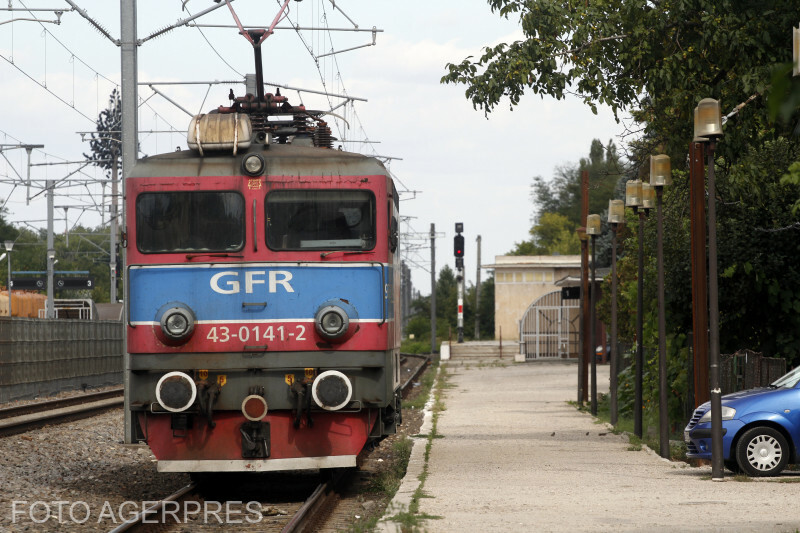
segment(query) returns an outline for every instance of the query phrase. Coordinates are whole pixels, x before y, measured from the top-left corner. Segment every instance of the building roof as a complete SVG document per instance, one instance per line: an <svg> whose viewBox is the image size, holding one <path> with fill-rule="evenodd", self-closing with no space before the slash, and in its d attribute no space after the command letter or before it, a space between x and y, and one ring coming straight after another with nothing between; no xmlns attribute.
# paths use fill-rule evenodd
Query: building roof
<svg viewBox="0 0 800 533"><path fill-rule="evenodd" d="M581 259L580 255L561 255L539 256L509 256L495 256L495 264L490 264L482 265L483 269L538 268L580 268L581 264Z"/></svg>
<svg viewBox="0 0 800 533"><path fill-rule="evenodd" d="M566 277L559 279L554 284L559 287L580 286L581 282L580 276L566 276ZM596 277L595 282L600 283L605 277L609 275L611 271L610 267L602 267L596 269Z"/></svg>

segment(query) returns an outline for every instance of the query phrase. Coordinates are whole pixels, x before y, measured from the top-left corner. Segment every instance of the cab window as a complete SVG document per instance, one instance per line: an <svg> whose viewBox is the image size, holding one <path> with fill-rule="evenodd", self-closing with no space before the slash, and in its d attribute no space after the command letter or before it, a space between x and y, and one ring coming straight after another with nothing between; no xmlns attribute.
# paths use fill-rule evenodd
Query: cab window
<svg viewBox="0 0 800 533"><path fill-rule="evenodd" d="M196 252L229 252L241 250L245 240L245 216L244 199L238 192L218 191L193 191L191 192L157 192L140 194L136 201L136 242L138 250L144 253Z"/></svg>
<svg viewBox="0 0 800 533"><path fill-rule="evenodd" d="M356 190L276 190L267 195L265 204L266 216L266 237L268 247L273 250L369 250L375 247L375 197L370 191Z"/></svg>

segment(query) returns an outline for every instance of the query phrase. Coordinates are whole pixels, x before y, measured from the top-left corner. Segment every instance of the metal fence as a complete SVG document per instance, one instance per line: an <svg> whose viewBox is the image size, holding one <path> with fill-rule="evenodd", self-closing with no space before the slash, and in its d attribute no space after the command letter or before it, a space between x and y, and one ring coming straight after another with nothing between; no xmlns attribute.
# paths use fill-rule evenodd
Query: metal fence
<svg viewBox="0 0 800 533"><path fill-rule="evenodd" d="M61 391L89 387L95 387L122 383L123 357L123 324L119 321L45 320L18 318L2 318L0 322L0 403L15 400L51 395Z"/></svg>
<svg viewBox="0 0 800 533"><path fill-rule="evenodd" d="M722 393L726 394L742 390L768 385L786 373L786 359L765 357L760 353L745 349L730 355L722 354L721 359L721 385Z"/></svg>

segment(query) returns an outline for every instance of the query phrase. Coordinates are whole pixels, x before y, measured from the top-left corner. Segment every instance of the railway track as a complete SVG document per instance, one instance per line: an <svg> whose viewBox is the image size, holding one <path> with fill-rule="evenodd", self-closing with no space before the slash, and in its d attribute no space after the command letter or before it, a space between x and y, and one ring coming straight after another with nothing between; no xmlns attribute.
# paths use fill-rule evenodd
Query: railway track
<svg viewBox="0 0 800 533"><path fill-rule="evenodd" d="M123 406L123 388L117 388L110 390L55 400L51 400L0 409L0 437L21 433L44 425L61 423L91 416L109 409Z"/></svg>

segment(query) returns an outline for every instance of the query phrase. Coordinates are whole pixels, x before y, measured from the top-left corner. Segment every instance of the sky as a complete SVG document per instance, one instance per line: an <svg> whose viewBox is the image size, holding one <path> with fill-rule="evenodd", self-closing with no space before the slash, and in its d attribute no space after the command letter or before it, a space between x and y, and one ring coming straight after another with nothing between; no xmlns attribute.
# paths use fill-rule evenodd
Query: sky
<svg viewBox="0 0 800 533"><path fill-rule="evenodd" d="M288 18L262 46L265 82L354 98L334 111L348 122L336 121L333 131L347 150L384 157L401 193L402 243L415 291L430 294L430 225L436 224L436 271L446 264L454 267L453 244L455 222L464 223L466 280L474 284L476 272L476 236L482 236L481 264L489 264L527 238L534 209L529 192L534 176L550 179L558 166L573 164L587 155L593 138L622 144L623 125L616 122L610 110L600 105L597 115L577 99L555 100L528 93L512 111L506 99L487 116L464 97L466 87L440 84L447 63L479 55L483 46L523 39L517 21L500 18L483 0L389 1L381 0L291 0ZM90 149L80 132L94 131L97 114L107 106L109 93L120 83L120 49L63 0L13 0L0 11L0 145L43 144L31 153L31 201L22 180L27 174L27 151L4 145L0 158L0 204L8 209L7 219L16 225L45 227L46 207L41 180L59 180L55 228L62 232L79 224L93 228L104 221L96 207L103 204L103 171L77 164ZM254 72L253 48L238 32L230 7L210 0L138 0L138 51L140 156L186 148L185 133L191 115L228 104L228 91L244 94L243 75ZM229 5L245 27L270 25L283 2L233 0ZM74 4L101 25L114 40L120 37L119 3L108 0L72 0ZM346 100L282 88L291 103L315 109L331 109ZM212 12L150 40L151 34L215 6ZM294 30L290 26L352 30L350 31ZM51 9L63 9L60 19Z"/></svg>

